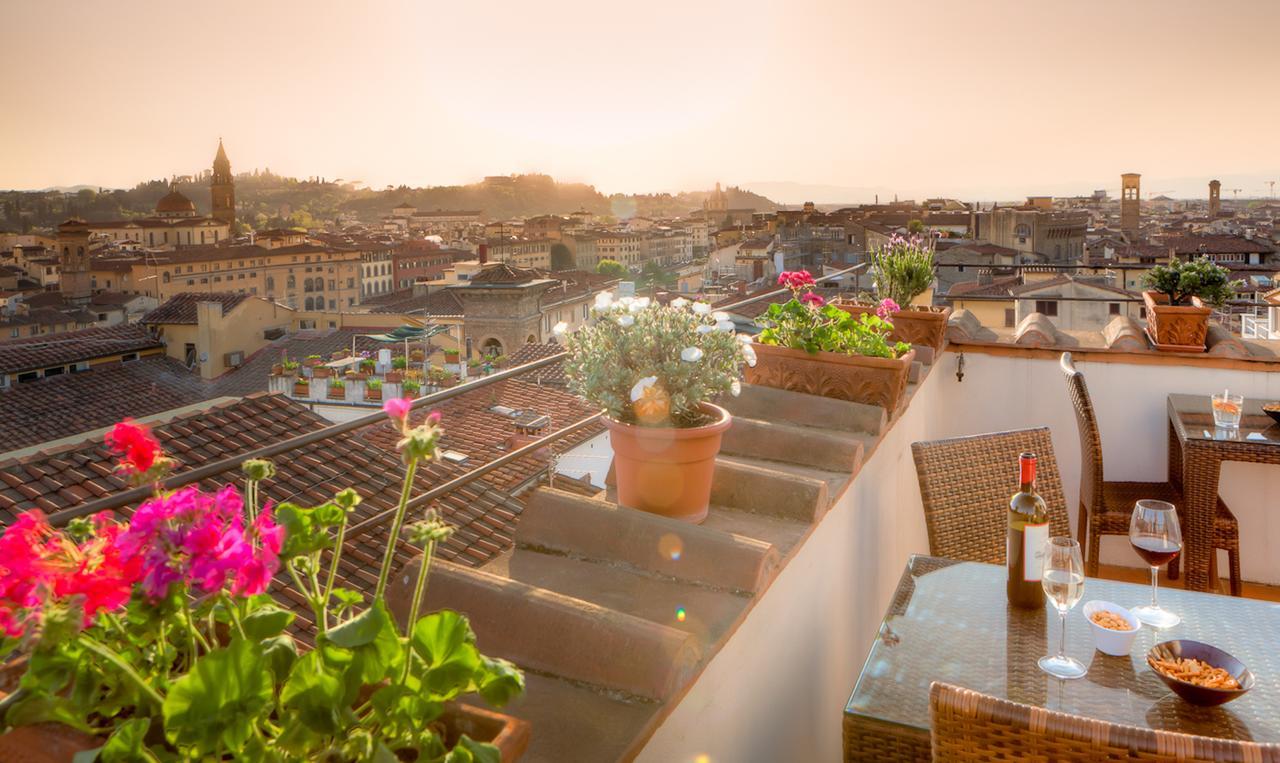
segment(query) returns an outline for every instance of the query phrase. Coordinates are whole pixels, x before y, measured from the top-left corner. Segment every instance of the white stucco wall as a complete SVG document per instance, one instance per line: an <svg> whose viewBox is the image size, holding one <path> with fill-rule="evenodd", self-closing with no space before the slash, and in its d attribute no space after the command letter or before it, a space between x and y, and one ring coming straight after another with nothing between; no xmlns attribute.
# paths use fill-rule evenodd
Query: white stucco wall
<svg viewBox="0 0 1280 763"><path fill-rule="evenodd" d="M822 520L637 758L655 763L707 761L840 761L842 712L909 553L927 553L927 541L910 447L912 441L1042 425L1050 426L1073 520L1079 485L1079 450L1074 417L1056 360L966 353L965 380L956 381L957 354L947 351L845 494ZM1280 398L1280 374L1189 367L1080 362L1100 416L1108 479L1156 480L1165 478L1167 393L1202 393L1228 386L1250 397ZM1229 463L1224 469L1221 492L1241 521L1244 576L1250 580L1280 582L1280 502L1280 468ZM1122 538L1103 540L1103 562L1138 565Z"/></svg>

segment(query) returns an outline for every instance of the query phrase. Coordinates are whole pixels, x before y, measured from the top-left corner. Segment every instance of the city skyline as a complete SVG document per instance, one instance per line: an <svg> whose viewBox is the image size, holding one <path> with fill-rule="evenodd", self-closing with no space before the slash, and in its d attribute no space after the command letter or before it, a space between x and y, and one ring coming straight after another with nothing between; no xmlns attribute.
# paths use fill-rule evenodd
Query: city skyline
<svg viewBox="0 0 1280 763"><path fill-rule="evenodd" d="M373 188L463 184L494 174L543 171L559 180L588 182L607 194L707 189L716 181L752 188L783 203L865 201L876 194L998 200L1039 193L1065 195L1118 186L1119 172L1142 171L1151 190L1201 198L1211 177L1250 196L1264 196L1280 168L1266 165L1266 136L1280 109L1262 98L1267 33L1280 18L1276 5L1241 3L1211 10L1190 3L1109 5L1086 3L1050 10L1000 2L962 10L939 4L911 19L892 9L826 2L800 10L756 3L689 7L659 4L628 14L581 4L561 4L548 32L546 8L442 8L380 4L365 12L306 12L296 4L255 8L251 27L237 8L194 9L182 24L220 44L193 48L166 26L160 6L138 2L117 7L18 6L0 38L23 61L52 56L62 62L32 78L7 69L4 89L42 119L5 120L0 132L8 156L0 166L0 188L36 188L82 184L122 187L204 166L211 141L223 136L236 157L235 170L267 166L279 174L363 181ZM51 39L13 33L36 27L66 30ZM134 49L118 42L145 31L148 44ZM1244 118L1225 119L1221 104L1232 104ZM279 39L246 34L253 28L274 30ZM436 32L475 28L476 36Z"/></svg>

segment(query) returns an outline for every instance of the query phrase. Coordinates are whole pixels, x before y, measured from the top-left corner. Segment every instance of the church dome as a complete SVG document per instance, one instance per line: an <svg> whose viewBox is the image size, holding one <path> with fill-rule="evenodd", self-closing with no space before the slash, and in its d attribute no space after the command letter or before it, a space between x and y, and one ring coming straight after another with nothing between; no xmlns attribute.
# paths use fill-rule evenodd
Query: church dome
<svg viewBox="0 0 1280 763"><path fill-rule="evenodd" d="M172 186L170 192L160 199L155 208L156 215L172 216L195 215L196 208L193 202Z"/></svg>

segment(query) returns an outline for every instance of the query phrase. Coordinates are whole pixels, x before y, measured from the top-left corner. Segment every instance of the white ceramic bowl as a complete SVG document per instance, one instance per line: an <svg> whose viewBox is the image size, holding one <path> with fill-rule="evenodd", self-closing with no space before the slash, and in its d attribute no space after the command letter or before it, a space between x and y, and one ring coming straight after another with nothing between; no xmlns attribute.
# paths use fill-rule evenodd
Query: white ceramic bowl
<svg viewBox="0 0 1280 763"><path fill-rule="evenodd" d="M1130 654L1133 641L1142 624L1131 611L1112 602L1097 600L1091 600L1085 604L1082 611L1088 621L1093 633L1095 646L1099 651L1112 656L1126 656ZM1128 622L1131 627L1128 631L1113 630L1097 625L1092 619L1093 613L1105 610L1118 614Z"/></svg>

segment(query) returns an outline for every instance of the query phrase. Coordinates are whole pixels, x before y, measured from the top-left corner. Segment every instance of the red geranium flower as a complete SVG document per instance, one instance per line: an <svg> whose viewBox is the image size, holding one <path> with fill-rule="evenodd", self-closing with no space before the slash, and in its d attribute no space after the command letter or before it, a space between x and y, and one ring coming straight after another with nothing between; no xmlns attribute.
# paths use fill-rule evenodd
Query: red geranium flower
<svg viewBox="0 0 1280 763"><path fill-rule="evenodd" d="M119 468L126 473L135 474L144 474L152 468L161 454L161 446L148 427L126 418L114 426L106 435L104 439L109 448L119 457Z"/></svg>

